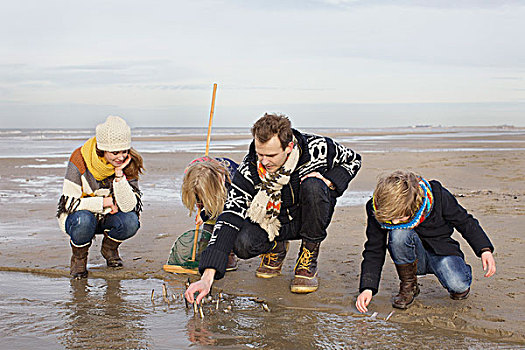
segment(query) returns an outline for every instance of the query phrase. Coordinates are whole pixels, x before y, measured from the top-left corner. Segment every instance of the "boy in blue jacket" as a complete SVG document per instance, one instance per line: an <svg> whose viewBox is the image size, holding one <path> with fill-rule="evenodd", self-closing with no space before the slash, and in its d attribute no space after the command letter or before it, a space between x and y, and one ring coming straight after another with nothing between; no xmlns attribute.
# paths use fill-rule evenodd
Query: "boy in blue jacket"
<svg viewBox="0 0 525 350"><path fill-rule="evenodd" d="M442 285L449 292L452 299L460 300L468 297L472 280L471 267L466 263L458 242L451 238L454 228L462 235L482 262L486 278L491 276L497 271L493 254L494 248L478 221L461 206L452 194L437 181L428 181L420 176L408 171L397 171L380 179L375 189L373 197L366 205L368 219L366 231L367 241L364 247L360 281L360 292L355 305L360 312L366 312L373 295L377 293L382 269L385 259L387 247L395 264L400 281L400 291L392 300L393 307L406 309L420 292L417 282L417 275L434 274Z"/></svg>

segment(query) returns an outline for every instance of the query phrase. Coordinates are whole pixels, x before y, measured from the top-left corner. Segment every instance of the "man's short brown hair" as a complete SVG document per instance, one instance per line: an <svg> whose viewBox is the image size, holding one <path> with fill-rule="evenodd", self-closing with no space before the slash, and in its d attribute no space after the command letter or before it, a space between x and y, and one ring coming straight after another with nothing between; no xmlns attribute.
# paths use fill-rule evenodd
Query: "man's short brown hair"
<svg viewBox="0 0 525 350"><path fill-rule="evenodd" d="M265 115L257 120L251 129L253 137L262 143L266 143L275 135L277 135L280 141L283 151L292 140L293 134L290 121L285 115L271 114L265 113Z"/></svg>
<svg viewBox="0 0 525 350"><path fill-rule="evenodd" d="M403 170L398 170L390 174L380 178L373 195L375 208L375 216L378 221L383 223L404 217L413 217L423 202L423 193L419 183L421 176L409 171Z"/></svg>

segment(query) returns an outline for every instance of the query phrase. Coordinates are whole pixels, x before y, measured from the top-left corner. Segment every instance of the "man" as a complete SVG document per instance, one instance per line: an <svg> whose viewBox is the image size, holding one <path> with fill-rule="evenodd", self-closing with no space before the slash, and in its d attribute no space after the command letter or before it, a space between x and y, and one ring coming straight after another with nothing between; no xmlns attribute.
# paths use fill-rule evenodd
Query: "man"
<svg viewBox="0 0 525 350"><path fill-rule="evenodd" d="M326 230L331 220L337 197L341 196L362 165L360 155L326 137L304 134L292 128L289 119L283 115L265 114L252 127L253 141L246 156L234 176L222 214L218 217L216 225L208 246L201 256L199 270L202 275L201 280L190 285L186 293L187 301L194 302L194 294L198 292L197 302L207 295L214 280L224 276L228 255L232 248L239 258L248 259L262 254L262 260L255 276L262 278L271 278L279 275L288 249L288 240L301 239L302 243L294 272L294 278L291 284L291 291L297 293L313 292L318 289L317 268L317 259L321 242L326 238Z"/></svg>

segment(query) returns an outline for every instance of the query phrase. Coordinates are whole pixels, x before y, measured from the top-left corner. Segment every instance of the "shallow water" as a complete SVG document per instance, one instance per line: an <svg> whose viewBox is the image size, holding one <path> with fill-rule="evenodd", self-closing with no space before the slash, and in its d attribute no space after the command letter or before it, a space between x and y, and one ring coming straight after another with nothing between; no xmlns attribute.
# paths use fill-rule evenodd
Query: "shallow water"
<svg viewBox="0 0 525 350"><path fill-rule="evenodd" d="M33 203L37 202L41 203L50 202L55 203L61 195L63 183L63 175L40 175L34 176L28 175L18 178L11 178L4 181L0 179L0 203ZM180 190L182 183L182 173L168 178L164 176L159 176L155 178L149 178L148 181L141 182L141 190L143 193L142 201L146 203L159 201L164 202L168 201L182 206ZM357 206L364 205L372 195L372 191L359 191L347 190L337 201L337 206ZM45 168L45 164L36 164L41 168ZM49 164L54 168L59 168L54 164ZM32 166L32 168L37 168L37 166ZM64 170L65 172L65 165L63 165Z"/></svg>
<svg viewBox="0 0 525 350"><path fill-rule="evenodd" d="M353 135L336 137L336 141L346 144L360 153L400 151L413 151L397 143L405 141L417 141L423 146L414 150L420 151L430 147L437 150L481 152L486 151L523 151L525 131L521 128L508 128L494 127L488 128L466 127L418 127L342 129L338 128L298 128L304 132L322 134L338 132L357 133ZM56 158L67 158L72 150L82 145L88 138L93 136L93 129L0 129L0 158L33 158L37 157ZM187 128L167 127L165 128L134 128L132 132L135 138L133 144L135 149L144 154L151 153L170 153L187 152L204 153L206 146L203 141L174 141L164 139L175 136L205 136L208 128ZM212 139L211 151L223 154L245 153L252 139L249 128L237 128L213 128L213 135L234 135L235 139L226 140ZM443 146L443 144L466 142L471 145L461 147ZM501 147L501 144L516 143L515 147ZM490 140L491 137L498 137L498 140ZM141 140L146 136L151 140ZM385 133L380 136L375 133Z"/></svg>
<svg viewBox="0 0 525 350"><path fill-rule="evenodd" d="M325 349L401 348L406 349L431 348L477 349L494 348L519 349L517 345L494 342L461 334L416 326L407 327L383 320L322 312L279 308L275 305L269 305L271 312L266 312L253 298L224 295L217 310L214 302L204 304L203 311L206 316L202 319L190 308L186 309L180 297L182 286L169 285L170 306L162 298L162 280L117 280L91 279L78 281L37 275L7 272L0 272L0 328L1 348L12 349L44 348L49 349L173 349L193 348L198 349L212 348ZM153 304L151 298L151 289L155 290Z"/></svg>

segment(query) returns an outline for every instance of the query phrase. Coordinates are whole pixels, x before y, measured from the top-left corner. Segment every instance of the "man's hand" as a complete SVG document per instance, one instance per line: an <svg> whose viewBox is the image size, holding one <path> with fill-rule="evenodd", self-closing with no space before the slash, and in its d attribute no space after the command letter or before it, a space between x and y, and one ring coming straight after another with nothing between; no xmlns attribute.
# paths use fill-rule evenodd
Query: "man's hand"
<svg viewBox="0 0 525 350"><path fill-rule="evenodd" d="M362 313L364 313L368 311L367 307L371 301L372 299L372 291L368 289L366 289L357 297L356 304L356 308Z"/></svg>
<svg viewBox="0 0 525 350"><path fill-rule="evenodd" d="M323 181L330 189L334 189L334 186L332 182L324 177L323 175L318 172L313 172L306 175L301 178L301 182L305 180L306 178L313 177L317 178Z"/></svg>
<svg viewBox="0 0 525 350"><path fill-rule="evenodd" d="M496 265L495 260L492 253L490 251L486 251L482 253L481 258L483 270L486 271L485 275L483 276L487 277L491 277L496 271Z"/></svg>
<svg viewBox="0 0 525 350"><path fill-rule="evenodd" d="M185 292L185 296L188 302L192 303L196 301L198 305L204 297L209 293L214 280L214 276L216 271L210 268L206 269L200 280L191 284ZM198 292L196 299L194 298L194 294Z"/></svg>

